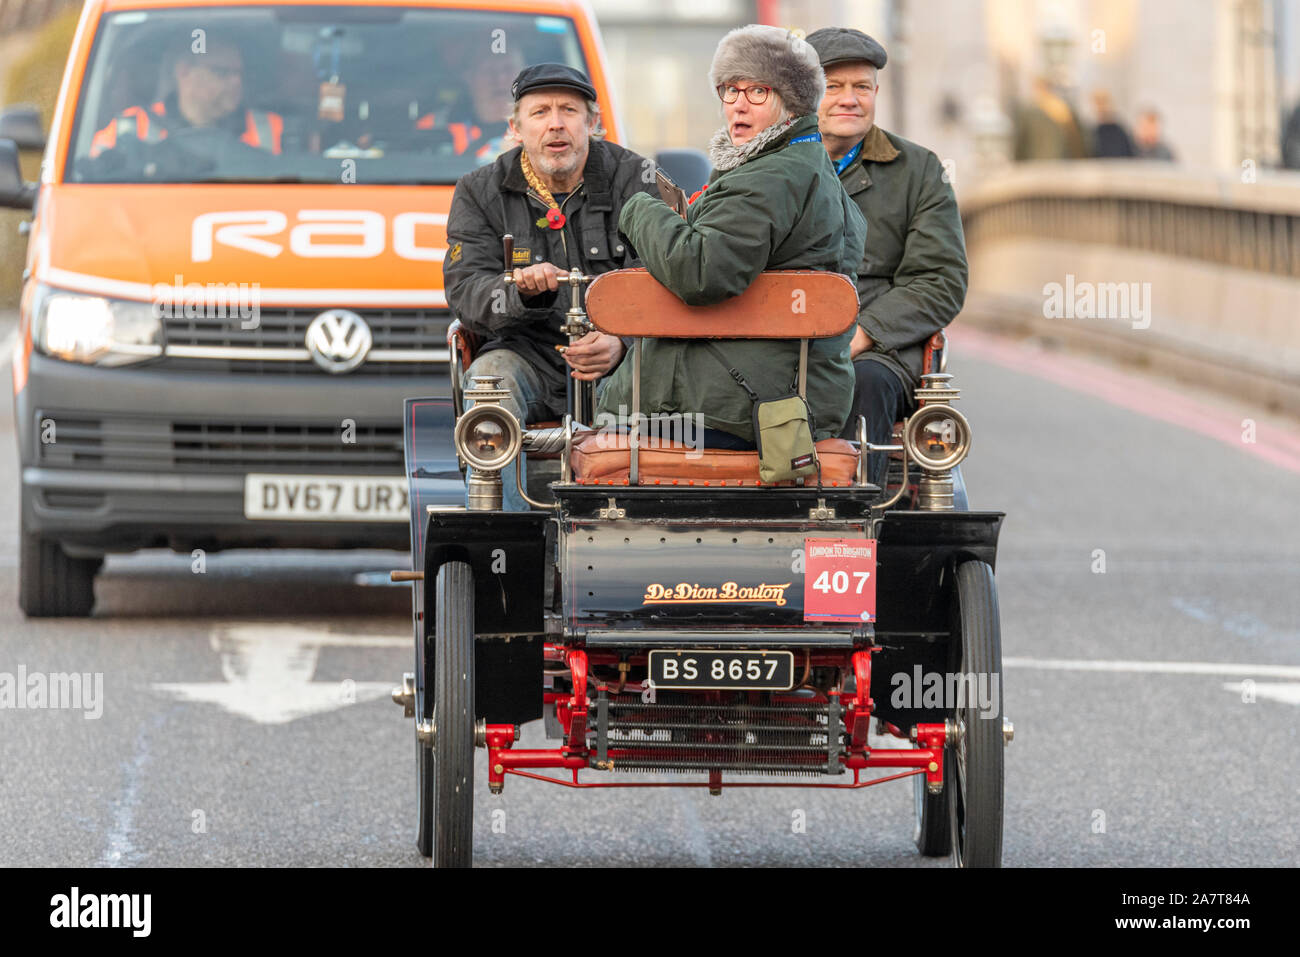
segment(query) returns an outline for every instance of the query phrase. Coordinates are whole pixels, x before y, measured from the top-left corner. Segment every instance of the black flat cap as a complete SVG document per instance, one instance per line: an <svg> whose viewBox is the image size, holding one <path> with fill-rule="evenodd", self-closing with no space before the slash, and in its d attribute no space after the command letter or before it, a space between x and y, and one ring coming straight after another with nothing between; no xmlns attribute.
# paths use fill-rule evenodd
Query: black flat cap
<svg viewBox="0 0 1300 957"><path fill-rule="evenodd" d="M543 88L569 88L581 93L588 100L597 100L596 91L586 76L576 69L557 63L544 63L526 67L518 74L512 85L512 96L517 103L524 94Z"/></svg>
<svg viewBox="0 0 1300 957"><path fill-rule="evenodd" d="M835 27L817 29L805 39L816 51L824 68L833 64L848 61L865 61L880 69L886 65L887 54L884 48L872 37L856 29Z"/></svg>

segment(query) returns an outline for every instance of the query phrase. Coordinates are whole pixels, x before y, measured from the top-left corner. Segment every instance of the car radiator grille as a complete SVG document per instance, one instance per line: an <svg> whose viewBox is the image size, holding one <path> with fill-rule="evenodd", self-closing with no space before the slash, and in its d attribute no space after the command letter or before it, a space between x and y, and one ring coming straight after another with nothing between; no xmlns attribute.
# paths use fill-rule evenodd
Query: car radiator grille
<svg viewBox="0 0 1300 957"><path fill-rule="evenodd" d="M125 470L171 472L294 472L402 475L404 470L402 426L357 423L346 437L338 422L290 425L89 416L42 412L38 413L39 461L41 465L68 468L91 467Z"/></svg>
<svg viewBox="0 0 1300 957"><path fill-rule="evenodd" d="M244 329L238 314L227 317L167 317L164 321L167 348L160 362L168 369L256 374L287 374L330 375L312 360L306 346L306 329L322 309L299 310L260 311L255 328ZM386 310L359 313L371 330L372 344L368 358L348 375L410 376L444 374L447 367L446 331L451 319L450 312L435 310Z"/></svg>
<svg viewBox="0 0 1300 957"><path fill-rule="evenodd" d="M769 774L807 774L840 773L844 730L838 702L772 703L766 694L758 704L748 700L744 693L719 695L720 701L704 701L701 693L658 692L654 703L642 703L639 688L634 695L609 698L592 706L591 720L597 754L609 756L614 770L653 770L676 771L720 770Z"/></svg>

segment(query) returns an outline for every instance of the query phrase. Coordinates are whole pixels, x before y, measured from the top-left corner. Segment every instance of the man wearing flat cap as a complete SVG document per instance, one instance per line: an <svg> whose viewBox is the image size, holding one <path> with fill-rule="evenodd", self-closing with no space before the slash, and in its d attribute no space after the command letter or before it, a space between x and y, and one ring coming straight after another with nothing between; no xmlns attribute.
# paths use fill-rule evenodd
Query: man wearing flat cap
<svg viewBox="0 0 1300 957"><path fill-rule="evenodd" d="M818 55L826 76L826 90L819 107L819 130L843 186L864 214L869 227L857 284L861 309L851 351L856 379L853 413L842 437L854 439L859 414L866 417L869 442L888 445L893 423L912 411L927 339L950 323L964 304L968 273L962 226L954 194L935 153L874 125L878 73L888 59L880 43L858 30L834 27L816 30L806 38ZM880 484L888 462L882 452L871 456L870 478Z"/></svg>
<svg viewBox="0 0 1300 957"><path fill-rule="evenodd" d="M521 144L458 180L447 222L448 251L443 266L445 293L454 314L483 342L464 376L499 375L513 396L507 407L523 422L562 418L565 411L566 379L596 381L619 364L626 348L619 338L592 331L570 347L560 328L570 300L559 292L559 276L574 267L591 276L633 264L634 252L619 235L618 222L623 203L636 192L656 192L653 162L603 139L595 88L581 72L562 64L546 63L524 68L511 87L515 105L508 125ZM513 465L502 473L506 510L526 510L516 491ZM504 262L502 236L508 233L514 237L513 262ZM505 271L513 270L513 285L503 281Z"/></svg>

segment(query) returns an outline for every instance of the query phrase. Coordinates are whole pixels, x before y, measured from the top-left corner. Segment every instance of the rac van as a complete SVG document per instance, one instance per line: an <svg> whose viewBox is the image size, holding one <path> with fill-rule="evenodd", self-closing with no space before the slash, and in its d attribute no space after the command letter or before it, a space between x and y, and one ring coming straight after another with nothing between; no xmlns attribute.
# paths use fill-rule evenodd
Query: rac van
<svg viewBox="0 0 1300 957"><path fill-rule="evenodd" d="M20 605L28 616L88 616L94 605L93 581L106 553L166 546L183 552L238 547L408 547L401 413L406 396L449 394L446 330L451 319L441 281L446 217L456 179L512 147L506 124L513 76L526 64L559 61L587 72L596 88L608 137L617 141L618 127L597 27L586 5L564 1L388 0L363 4L310 0L88 0L74 39L36 184L22 183L14 140L0 139L0 204L32 210L13 369L21 481Z"/></svg>

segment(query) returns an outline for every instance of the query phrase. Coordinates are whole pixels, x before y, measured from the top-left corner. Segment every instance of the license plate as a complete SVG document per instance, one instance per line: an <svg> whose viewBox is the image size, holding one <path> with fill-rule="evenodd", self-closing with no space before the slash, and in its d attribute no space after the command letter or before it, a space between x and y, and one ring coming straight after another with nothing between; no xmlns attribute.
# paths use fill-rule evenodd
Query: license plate
<svg viewBox="0 0 1300 957"><path fill-rule="evenodd" d="M789 651L656 650L649 652L649 670L652 687L664 689L723 690L787 690L792 687L794 674L793 653Z"/></svg>
<svg viewBox="0 0 1300 957"><path fill-rule="evenodd" d="M375 476L321 476L294 474L271 474L251 473L245 477L244 515L251 520L408 522L407 485L406 479Z"/></svg>

